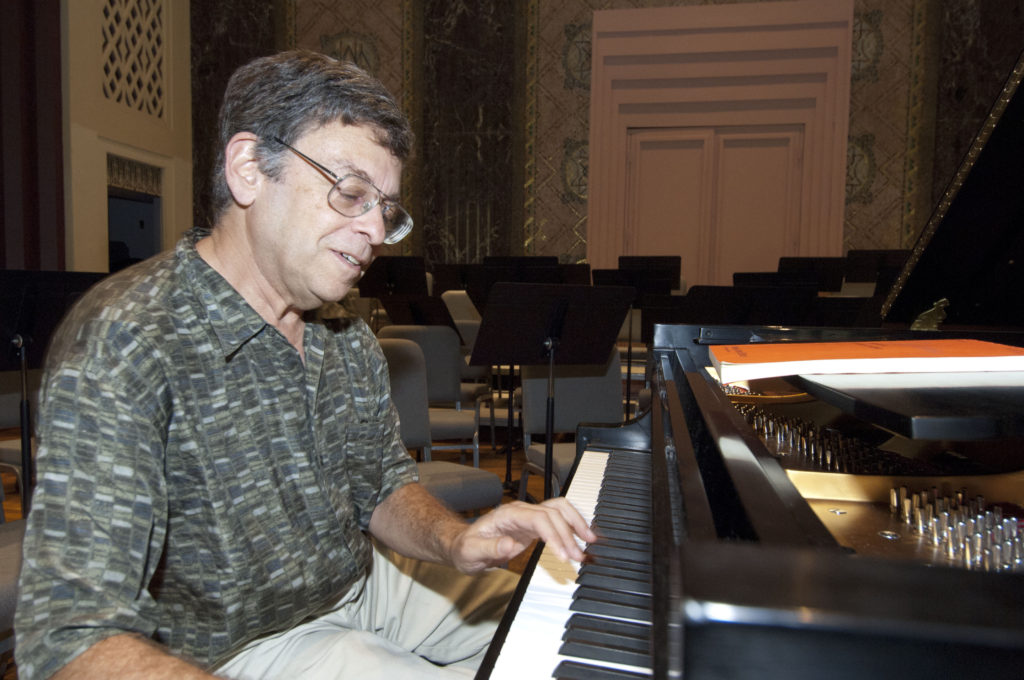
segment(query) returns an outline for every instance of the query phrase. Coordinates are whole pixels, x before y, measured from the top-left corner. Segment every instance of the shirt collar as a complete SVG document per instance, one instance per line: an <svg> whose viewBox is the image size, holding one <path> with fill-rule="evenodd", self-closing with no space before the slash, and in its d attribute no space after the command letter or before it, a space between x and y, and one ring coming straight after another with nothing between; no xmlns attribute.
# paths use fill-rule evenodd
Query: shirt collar
<svg viewBox="0 0 1024 680"><path fill-rule="evenodd" d="M223 355L228 359L249 341L264 330L268 324L222 276L200 257L196 249L196 243L211 232L207 228L193 227L182 238L176 246L176 256L206 313L220 344Z"/></svg>

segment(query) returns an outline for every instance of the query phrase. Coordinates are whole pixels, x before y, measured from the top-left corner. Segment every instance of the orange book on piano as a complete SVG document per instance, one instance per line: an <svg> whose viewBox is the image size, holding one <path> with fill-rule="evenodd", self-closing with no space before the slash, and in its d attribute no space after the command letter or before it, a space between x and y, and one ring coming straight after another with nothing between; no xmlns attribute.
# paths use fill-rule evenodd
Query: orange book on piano
<svg viewBox="0 0 1024 680"><path fill-rule="evenodd" d="M735 345L715 345L710 348L711 361L722 383L771 377L805 374L956 372L973 371L1024 371L1024 348L971 339L931 339L925 340L857 341L805 343L758 343Z"/></svg>

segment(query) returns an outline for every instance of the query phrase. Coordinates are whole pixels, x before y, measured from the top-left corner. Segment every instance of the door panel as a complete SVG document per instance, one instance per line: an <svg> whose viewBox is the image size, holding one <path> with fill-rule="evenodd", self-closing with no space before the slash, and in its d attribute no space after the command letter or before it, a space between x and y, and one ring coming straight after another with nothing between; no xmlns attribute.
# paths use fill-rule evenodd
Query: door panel
<svg viewBox="0 0 1024 680"><path fill-rule="evenodd" d="M622 253L628 255L680 254L682 279L687 282L707 267L705 254L709 247L713 146L713 131L709 129L664 129L631 130L629 134L629 158L626 165L630 168L629 190L627 196L627 223L623 233Z"/></svg>
<svg viewBox="0 0 1024 680"><path fill-rule="evenodd" d="M682 279L689 284L731 285L733 271L773 271L780 256L798 253L800 233L803 132L799 127L767 126L739 128L669 128L628 131L626 222L623 232L622 253L629 255L678 254L682 257Z"/></svg>

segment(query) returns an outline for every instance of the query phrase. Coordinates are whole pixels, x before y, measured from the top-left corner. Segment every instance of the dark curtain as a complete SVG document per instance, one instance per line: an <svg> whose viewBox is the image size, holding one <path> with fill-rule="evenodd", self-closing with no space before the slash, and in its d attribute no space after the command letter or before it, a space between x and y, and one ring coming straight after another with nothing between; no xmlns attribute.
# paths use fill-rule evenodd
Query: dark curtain
<svg viewBox="0 0 1024 680"><path fill-rule="evenodd" d="M65 268L64 180L63 165L60 14L60 0L5 0L3 20L0 24L0 124L0 227L4 236L0 243L0 259L5 269L61 270Z"/></svg>

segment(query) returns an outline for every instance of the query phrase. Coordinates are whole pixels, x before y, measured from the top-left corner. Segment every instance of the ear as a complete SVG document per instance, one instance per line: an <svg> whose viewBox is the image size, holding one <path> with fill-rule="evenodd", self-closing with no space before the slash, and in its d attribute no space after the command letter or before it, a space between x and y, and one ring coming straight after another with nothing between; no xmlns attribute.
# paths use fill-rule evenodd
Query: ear
<svg viewBox="0 0 1024 680"><path fill-rule="evenodd" d="M224 171L227 184L236 202L243 207L247 207L252 204L255 199L259 186L264 177L260 170L256 153L256 146L259 138L251 132L238 132L230 139L225 149L225 166Z"/></svg>

